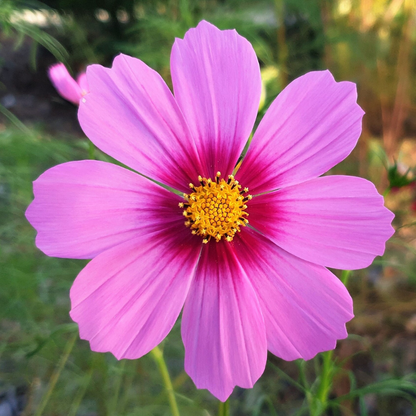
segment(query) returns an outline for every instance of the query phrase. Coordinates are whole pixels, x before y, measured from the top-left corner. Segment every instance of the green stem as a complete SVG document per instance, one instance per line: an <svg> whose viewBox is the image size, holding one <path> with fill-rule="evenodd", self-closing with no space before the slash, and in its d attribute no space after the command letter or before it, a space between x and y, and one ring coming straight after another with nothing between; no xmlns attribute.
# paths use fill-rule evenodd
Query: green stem
<svg viewBox="0 0 416 416"><path fill-rule="evenodd" d="M347 286L348 285L348 281L351 274L351 270L343 270L341 274L341 275L340 279L345 286Z"/></svg>
<svg viewBox="0 0 416 416"><path fill-rule="evenodd" d="M95 158L95 154L94 156L95 151L95 147L93 143L90 140L89 143L89 150L88 148L89 154L89 159L94 160Z"/></svg>
<svg viewBox="0 0 416 416"><path fill-rule="evenodd" d="M333 376L334 372L333 371L333 350L322 353L323 361L321 369L320 384L316 396L320 405L318 408L318 415L322 414L326 409L329 394L331 389Z"/></svg>
<svg viewBox="0 0 416 416"><path fill-rule="evenodd" d="M224 402L220 402L219 405L218 416L230 416L230 410L229 399L228 399Z"/></svg>
<svg viewBox="0 0 416 416"><path fill-rule="evenodd" d="M305 392L305 396L309 407L311 409L313 405L313 396L312 396L309 384L307 380L305 366L306 368L306 361L302 360L299 360L298 363L299 375L299 379L302 386Z"/></svg>
<svg viewBox="0 0 416 416"><path fill-rule="evenodd" d="M326 352L322 353L322 358L323 360L321 368L320 377L320 381L318 389L311 410L311 416L319 416L325 413L328 403L328 397L331 390L334 373L334 360L333 362L334 349ZM351 270L343 270L340 279L345 286L347 286L349 278L351 274Z"/></svg>
<svg viewBox="0 0 416 416"><path fill-rule="evenodd" d="M63 353L50 379L48 387L46 392L42 398L41 402L34 416L40 416L43 414L44 410L48 403L51 395L54 389L62 371L70 355L73 348L78 337L78 333L76 331L72 336L67 342Z"/></svg>
<svg viewBox="0 0 416 416"><path fill-rule="evenodd" d="M153 358L157 365L163 381L165 388L167 392L171 410L172 416L180 416L179 410L177 405L175 396L172 384L166 364L161 350L157 345L151 352Z"/></svg>

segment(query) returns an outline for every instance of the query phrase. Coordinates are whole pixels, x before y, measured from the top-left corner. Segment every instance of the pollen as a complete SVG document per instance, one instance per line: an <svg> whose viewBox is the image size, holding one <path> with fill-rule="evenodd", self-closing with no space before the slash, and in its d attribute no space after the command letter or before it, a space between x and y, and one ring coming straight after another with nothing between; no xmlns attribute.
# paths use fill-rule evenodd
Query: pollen
<svg viewBox="0 0 416 416"><path fill-rule="evenodd" d="M248 188L242 188L238 181L236 181L232 175L229 175L227 180L221 178L221 173L218 171L214 179L198 177L199 185L189 184L192 193L183 195L185 202L179 203L179 207L183 210L183 214L186 219L185 225L190 228L192 234L201 236L204 244L208 243L212 238L219 242L222 238L229 242L232 241L236 233L241 231L241 226L245 226L249 223L246 217L249 215L245 210L247 209L247 202L253 198L248 193Z"/></svg>

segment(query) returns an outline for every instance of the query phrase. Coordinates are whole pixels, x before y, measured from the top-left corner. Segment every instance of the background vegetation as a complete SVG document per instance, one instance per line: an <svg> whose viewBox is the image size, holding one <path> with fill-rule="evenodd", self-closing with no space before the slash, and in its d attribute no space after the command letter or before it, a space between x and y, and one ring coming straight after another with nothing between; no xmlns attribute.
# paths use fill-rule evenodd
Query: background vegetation
<svg viewBox="0 0 416 416"><path fill-rule="evenodd" d="M366 112L362 137L352 156L330 172L358 175L372 180L385 196L388 207L394 211L396 234L388 244L386 254L367 269L343 276L354 299L356 318L348 325L349 339L339 342L336 352L323 354L309 362L299 361L288 363L270 355L265 374L252 390L235 389L230 401L231 415L357 415L404 416L416 414L416 232L416 189L413 184L416 161L416 10L414 0L142 0L49 0L42 3L36 1L0 0L0 324L0 416L11 415L132 416L172 414L156 363L150 355L135 361L117 361L109 354L91 353L87 342L79 340L76 325L69 319L69 287L86 262L45 257L34 245L35 232L25 220L24 212L32 198L32 182L46 169L58 163L89 157L89 145L77 123L75 107L58 96L47 78L47 66L61 60L76 74L92 63L110 64L114 55L122 52L138 57L158 71L170 85L169 63L170 49L175 37L182 37L188 28L205 19L222 28L235 28L253 44L260 62L266 95L259 119L274 98L289 81L310 70L329 68L337 79L357 82L360 104ZM215 415L218 403L207 391L198 391L183 370L183 350L178 323L162 346L182 416ZM96 151L96 157L106 160L106 156Z"/></svg>

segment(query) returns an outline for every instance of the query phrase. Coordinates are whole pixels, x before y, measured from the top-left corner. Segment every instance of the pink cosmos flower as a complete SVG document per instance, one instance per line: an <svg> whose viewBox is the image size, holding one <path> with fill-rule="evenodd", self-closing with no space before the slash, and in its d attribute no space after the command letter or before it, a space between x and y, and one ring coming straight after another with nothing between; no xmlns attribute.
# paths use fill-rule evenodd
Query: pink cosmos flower
<svg viewBox="0 0 416 416"><path fill-rule="evenodd" d="M48 71L49 78L60 95L67 100L77 105L81 99L89 90L89 89L85 73L81 73L76 80L71 76L63 63L59 63L50 67Z"/></svg>
<svg viewBox="0 0 416 416"><path fill-rule="evenodd" d="M25 215L38 232L36 244L47 256L93 259L77 277L70 291L72 319L79 324L81 338L89 341L93 351L113 353L117 358L135 359L148 353L166 337L182 310L182 336L185 348L185 368L198 388L205 388L224 401L236 386L251 388L265 369L267 350L285 360L310 359L319 352L335 348L336 341L347 336L345 325L353 316L351 297L339 279L325 267L355 269L369 266L376 255L383 255L386 240L393 234L392 213L386 209L373 184L361 178L346 176L320 176L348 156L359 138L363 111L356 103L356 88L352 82L336 82L329 71L311 72L293 81L273 102L256 131L246 157L234 178L233 171L255 123L261 89L259 65L251 44L233 30L222 31L204 21L172 45L171 66L174 95L156 72L139 60L123 55L116 57L111 69L92 64L87 71L90 92L80 101L79 120L84 131L97 147L142 175L113 164L90 160L60 164L41 175L34 183L35 198ZM158 182L180 192L174 193Z"/></svg>

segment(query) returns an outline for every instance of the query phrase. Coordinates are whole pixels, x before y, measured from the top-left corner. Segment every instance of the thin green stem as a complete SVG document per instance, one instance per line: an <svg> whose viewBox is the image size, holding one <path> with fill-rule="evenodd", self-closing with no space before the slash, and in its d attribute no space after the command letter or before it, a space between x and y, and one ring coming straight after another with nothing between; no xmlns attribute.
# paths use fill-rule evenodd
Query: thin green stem
<svg viewBox="0 0 416 416"><path fill-rule="evenodd" d="M304 389L305 395L309 408L311 408L312 407L313 399L308 381L307 382L306 371L306 363L304 360L300 360L299 362L298 360L299 378L300 382Z"/></svg>
<svg viewBox="0 0 416 416"><path fill-rule="evenodd" d="M315 396L315 400L310 404L310 412L312 416L321 416L326 411L328 404L328 400L329 394L331 390L333 378L335 373L335 367L333 358L334 354L334 349L326 352L322 353L322 363L319 380L319 386ZM340 279L345 286L347 286L349 278L351 274L351 270L343 270Z"/></svg>
<svg viewBox="0 0 416 416"><path fill-rule="evenodd" d="M230 416L230 407L229 400L228 398L225 402L221 402L219 403L218 416Z"/></svg>
<svg viewBox="0 0 416 416"><path fill-rule="evenodd" d="M157 345L152 351L151 349L151 354L158 367L160 373L167 393L171 410L172 416L180 416L179 410L177 404L174 392L173 387L169 374L161 349Z"/></svg>
<svg viewBox="0 0 416 416"><path fill-rule="evenodd" d="M60 376L63 369L71 353L76 341L78 337L78 333L76 331L67 342L63 353L50 379L48 387L46 392L42 398L41 402L34 416L40 416L43 414L44 410L48 403L52 393Z"/></svg>
<svg viewBox="0 0 416 416"><path fill-rule="evenodd" d="M323 412L326 409L328 398L332 384L334 364L333 366L333 350L322 353L323 361L321 369L320 384L316 396L319 402L320 402L322 406L321 408Z"/></svg>
<svg viewBox="0 0 416 416"><path fill-rule="evenodd" d="M351 276L351 270L343 270L341 274L341 275L340 279L345 286L349 285L348 284L349 277Z"/></svg>
<svg viewBox="0 0 416 416"><path fill-rule="evenodd" d="M89 150L88 148L89 155L89 159L94 160L95 158L95 148L94 144L90 141L89 142Z"/></svg>

